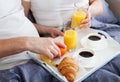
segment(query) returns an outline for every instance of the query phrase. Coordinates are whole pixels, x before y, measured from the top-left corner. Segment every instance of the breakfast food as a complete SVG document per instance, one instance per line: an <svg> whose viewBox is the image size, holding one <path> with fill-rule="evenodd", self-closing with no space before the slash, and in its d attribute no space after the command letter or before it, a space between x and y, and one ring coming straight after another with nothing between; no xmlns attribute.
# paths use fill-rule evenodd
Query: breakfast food
<svg viewBox="0 0 120 82"><path fill-rule="evenodd" d="M44 55L40 55L40 59L46 63L51 66L55 66L54 62L52 62L52 60L48 58L48 57Z"/></svg>
<svg viewBox="0 0 120 82"><path fill-rule="evenodd" d="M62 57L67 51L67 48L65 48L59 47L61 54Z"/></svg>
<svg viewBox="0 0 120 82"><path fill-rule="evenodd" d="M76 63L73 59L69 57L65 57L60 63L57 67L60 73L65 76L68 81L70 82L74 82L74 80L76 76L79 69L78 65Z"/></svg>

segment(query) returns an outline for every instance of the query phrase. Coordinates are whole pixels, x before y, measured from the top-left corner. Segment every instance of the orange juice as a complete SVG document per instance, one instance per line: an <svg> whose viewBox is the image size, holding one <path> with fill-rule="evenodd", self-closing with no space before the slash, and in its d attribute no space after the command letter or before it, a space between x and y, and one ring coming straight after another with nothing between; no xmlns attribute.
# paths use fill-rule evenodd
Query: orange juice
<svg viewBox="0 0 120 82"><path fill-rule="evenodd" d="M71 26L72 28L79 27L79 26L84 19L86 18L87 14L84 10L80 10L80 9L76 11L75 11L72 16L72 21Z"/></svg>
<svg viewBox="0 0 120 82"><path fill-rule="evenodd" d="M65 30L64 39L64 43L65 43L67 47L67 51L68 50L76 48L77 42L77 33L73 30L67 30L66 32Z"/></svg>

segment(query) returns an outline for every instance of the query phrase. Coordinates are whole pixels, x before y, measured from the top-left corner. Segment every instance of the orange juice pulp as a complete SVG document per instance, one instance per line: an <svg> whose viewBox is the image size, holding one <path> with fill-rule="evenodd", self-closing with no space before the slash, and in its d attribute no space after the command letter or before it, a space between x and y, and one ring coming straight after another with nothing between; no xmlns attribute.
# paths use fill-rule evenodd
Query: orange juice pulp
<svg viewBox="0 0 120 82"><path fill-rule="evenodd" d="M67 30L66 32L65 30L64 38L64 42L67 47L67 51L68 50L76 48L77 42L77 33L73 30Z"/></svg>
<svg viewBox="0 0 120 82"><path fill-rule="evenodd" d="M87 13L83 10L78 10L74 12L72 16L72 21L71 26L72 28L79 27L79 26L83 20L87 17Z"/></svg>

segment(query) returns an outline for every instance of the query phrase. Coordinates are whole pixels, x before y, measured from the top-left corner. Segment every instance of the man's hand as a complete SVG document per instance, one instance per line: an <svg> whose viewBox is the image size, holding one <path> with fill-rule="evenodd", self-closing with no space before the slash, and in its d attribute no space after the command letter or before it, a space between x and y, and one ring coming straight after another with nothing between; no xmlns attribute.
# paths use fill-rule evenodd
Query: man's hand
<svg viewBox="0 0 120 82"><path fill-rule="evenodd" d="M38 30L40 34L49 34L54 38L58 36L63 36L63 32L62 32L58 29L54 27L44 26L38 24L34 24L37 29Z"/></svg>
<svg viewBox="0 0 120 82"><path fill-rule="evenodd" d="M36 53L40 54L44 54L45 55L51 59L55 58L56 57L60 57L61 55L61 54L60 50L58 46L65 48L66 47L65 44L52 38L39 38L31 37L33 38L28 38L27 41L27 46L28 50L29 50Z"/></svg>

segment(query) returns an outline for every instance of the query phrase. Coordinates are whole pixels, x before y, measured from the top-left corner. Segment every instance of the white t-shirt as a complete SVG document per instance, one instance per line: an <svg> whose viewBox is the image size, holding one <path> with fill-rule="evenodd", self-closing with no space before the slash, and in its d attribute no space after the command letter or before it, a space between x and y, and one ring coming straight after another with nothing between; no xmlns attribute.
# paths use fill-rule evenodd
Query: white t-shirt
<svg viewBox="0 0 120 82"><path fill-rule="evenodd" d="M74 3L75 5L75 3L79 4L79 8L80 7L87 5L88 7L89 0L28 0L31 1L31 9L34 16L38 24L49 26L60 26L64 24L62 23L69 19L72 15L75 9Z"/></svg>
<svg viewBox="0 0 120 82"><path fill-rule="evenodd" d="M32 36L39 37L38 33L33 24L25 17L23 8L22 8L21 4L21 0L0 0L0 39L5 39L14 37L25 36ZM29 59L31 59L27 56L26 51L15 55L14 55L6 57L0 59L0 69L6 69L22 63Z"/></svg>

